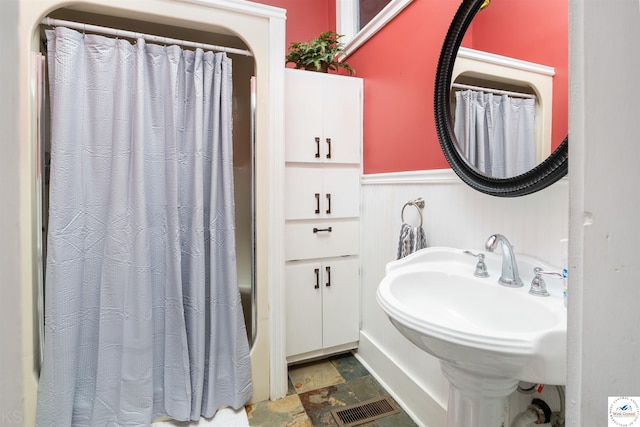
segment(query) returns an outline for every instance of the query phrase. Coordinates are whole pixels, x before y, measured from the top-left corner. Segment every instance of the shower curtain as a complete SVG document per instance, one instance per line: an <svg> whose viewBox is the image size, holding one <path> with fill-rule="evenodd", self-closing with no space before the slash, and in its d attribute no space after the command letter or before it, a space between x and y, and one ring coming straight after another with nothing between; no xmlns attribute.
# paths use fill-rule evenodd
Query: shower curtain
<svg viewBox="0 0 640 427"><path fill-rule="evenodd" d="M231 63L224 53L183 50L176 46L163 46L90 35L59 27L47 32L51 112L51 188L45 298L45 354L38 391L37 426L81 426L112 427L149 425L153 417L167 416L181 421L213 416L220 406L242 407L252 393L249 351L237 282L235 251L231 125Z"/></svg>
<svg viewBox="0 0 640 427"><path fill-rule="evenodd" d="M456 91L455 120L454 129L459 149L469 164L483 174L497 178L504 178L517 176L533 168L536 164L535 121L535 100L481 92L472 90Z"/></svg>

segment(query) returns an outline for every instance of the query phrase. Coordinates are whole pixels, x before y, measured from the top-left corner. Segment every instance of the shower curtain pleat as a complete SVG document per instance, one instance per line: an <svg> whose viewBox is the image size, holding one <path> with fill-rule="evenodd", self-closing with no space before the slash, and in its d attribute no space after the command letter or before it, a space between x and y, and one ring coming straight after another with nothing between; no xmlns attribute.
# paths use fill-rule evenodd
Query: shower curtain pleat
<svg viewBox="0 0 640 427"><path fill-rule="evenodd" d="M482 173L495 178L505 178L517 176L533 168L536 164L535 121L535 100L510 97L506 95L497 96L493 94L470 90L455 92L456 101L454 130L460 151L468 163Z"/></svg>
<svg viewBox="0 0 640 427"><path fill-rule="evenodd" d="M251 396L251 372L248 346L236 272L231 125L231 63L225 54L152 45L141 39L133 45L126 41L86 34L60 27L47 32L50 82L52 159L45 312L45 353L38 393L37 426L145 426L155 417L166 416L183 421L213 416L220 406L242 407Z"/></svg>

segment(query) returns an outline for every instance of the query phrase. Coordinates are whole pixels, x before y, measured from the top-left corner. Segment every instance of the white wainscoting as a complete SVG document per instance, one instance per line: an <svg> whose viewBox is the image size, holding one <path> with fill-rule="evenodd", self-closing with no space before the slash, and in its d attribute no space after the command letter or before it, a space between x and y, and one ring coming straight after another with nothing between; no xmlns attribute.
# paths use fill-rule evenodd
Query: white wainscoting
<svg viewBox="0 0 640 427"><path fill-rule="evenodd" d="M516 254L523 253L560 267L566 243L560 241L568 237L568 179L564 178L551 186L535 194L514 198L498 198L477 192L466 185L450 170L429 171L366 175L362 177L361 256L362 261L361 290L361 344L357 355L390 390L412 417L426 427L441 427L446 424L446 407L448 395L448 383L441 373L438 361L415 346L397 332L376 302L376 288L383 277L386 263L395 260L401 223L401 210L407 201L420 197L426 201L423 216L428 246L450 246L473 250L481 250L488 236L494 233L504 234L515 247ZM405 210L405 220L415 225L419 224L416 209L409 205ZM513 408L509 411L514 415L521 408Z"/></svg>

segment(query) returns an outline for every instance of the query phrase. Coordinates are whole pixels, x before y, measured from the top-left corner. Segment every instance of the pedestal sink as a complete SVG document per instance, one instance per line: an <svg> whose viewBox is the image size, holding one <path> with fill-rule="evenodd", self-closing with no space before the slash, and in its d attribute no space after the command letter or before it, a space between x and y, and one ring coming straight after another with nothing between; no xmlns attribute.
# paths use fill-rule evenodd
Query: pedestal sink
<svg viewBox="0 0 640 427"><path fill-rule="evenodd" d="M501 255L484 252L489 278L474 277L476 258L459 249L442 247L424 249L405 258L387 264L385 276L378 287L377 300L395 327L407 338L423 350L440 359L442 372L450 383L448 410L448 427L499 427L504 420L504 410L507 398L516 388L520 380L535 383L564 385L566 376L566 309L563 303L561 279L545 278L550 296L542 297L529 294L529 285L534 276L533 267L540 267L546 270L558 270L537 260L520 255L517 263L525 286L521 288L509 288L496 283L501 271Z"/></svg>

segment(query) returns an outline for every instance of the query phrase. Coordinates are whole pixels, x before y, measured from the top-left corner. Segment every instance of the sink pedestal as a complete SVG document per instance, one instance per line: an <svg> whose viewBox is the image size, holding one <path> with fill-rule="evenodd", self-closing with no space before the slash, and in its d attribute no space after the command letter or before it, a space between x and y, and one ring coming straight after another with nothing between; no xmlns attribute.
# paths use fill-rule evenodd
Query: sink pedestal
<svg viewBox="0 0 640 427"><path fill-rule="evenodd" d="M447 413L447 427L500 427L509 425L506 419L507 397L516 390L519 380L483 374L470 371L441 360L441 370L450 383Z"/></svg>

